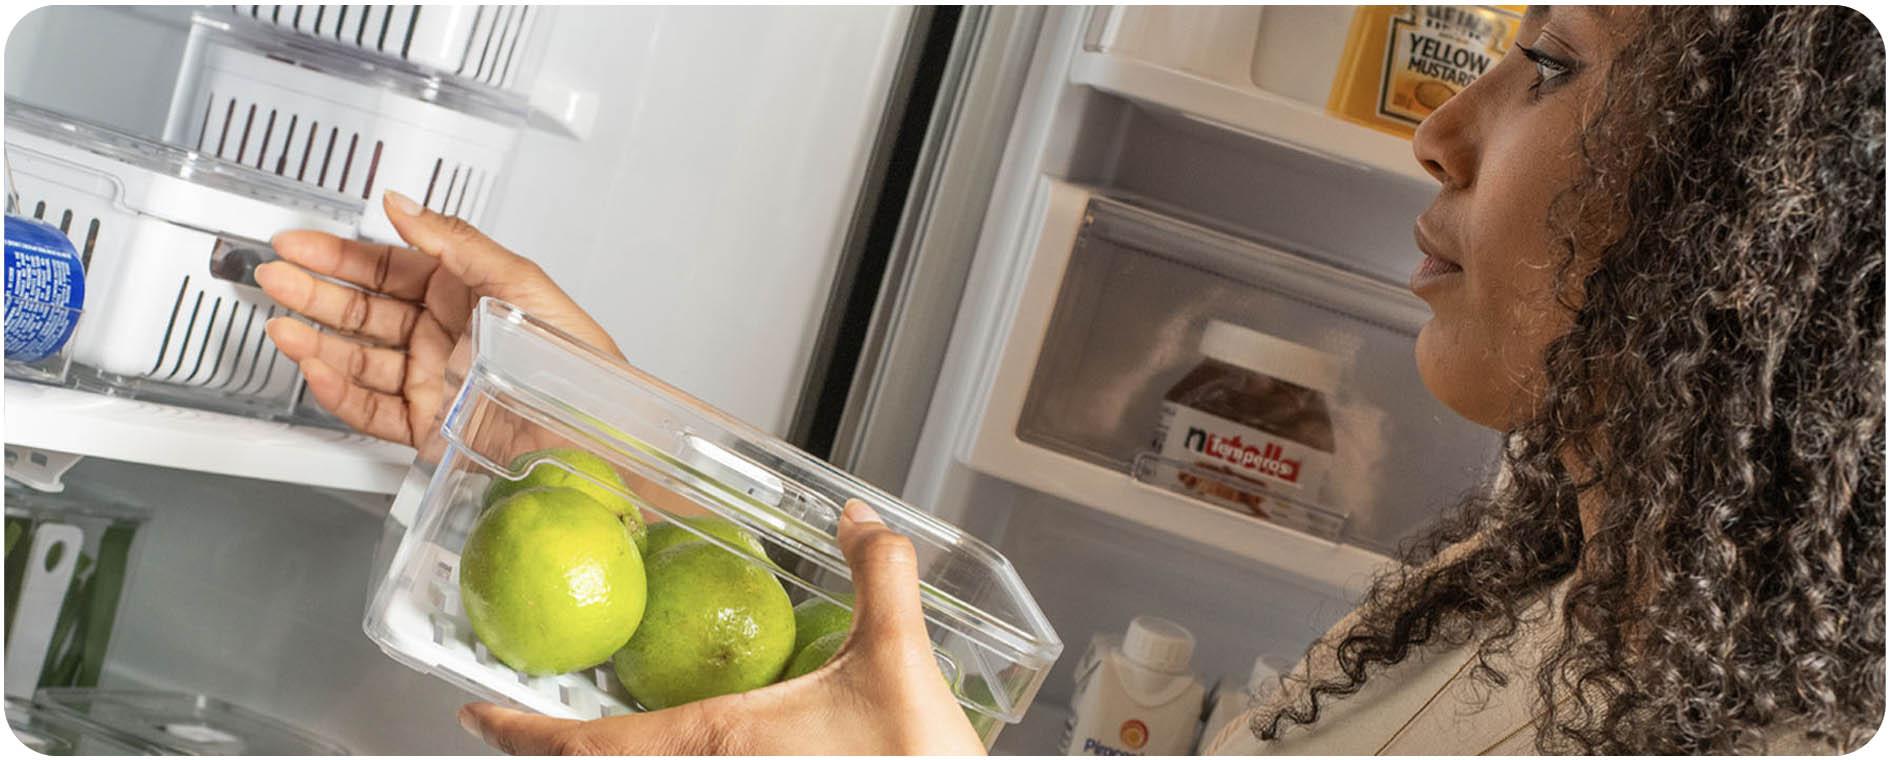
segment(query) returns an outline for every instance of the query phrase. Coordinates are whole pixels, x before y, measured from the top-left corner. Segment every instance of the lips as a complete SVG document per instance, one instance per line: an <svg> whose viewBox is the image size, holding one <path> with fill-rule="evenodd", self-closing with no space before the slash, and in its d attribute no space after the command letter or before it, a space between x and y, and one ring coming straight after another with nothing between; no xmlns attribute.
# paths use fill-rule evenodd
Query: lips
<svg viewBox="0 0 1890 760"><path fill-rule="evenodd" d="M1422 296L1422 291L1432 289L1443 284L1463 272L1462 267L1454 260L1446 256L1442 255L1426 233L1421 218L1414 228L1414 237L1418 248L1425 256L1411 276L1410 289Z"/></svg>

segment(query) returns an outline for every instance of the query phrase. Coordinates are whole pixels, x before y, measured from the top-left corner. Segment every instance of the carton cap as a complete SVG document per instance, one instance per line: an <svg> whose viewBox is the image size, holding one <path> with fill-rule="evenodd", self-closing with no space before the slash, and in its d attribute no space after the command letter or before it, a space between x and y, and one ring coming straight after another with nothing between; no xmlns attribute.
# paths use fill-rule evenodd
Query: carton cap
<svg viewBox="0 0 1890 760"><path fill-rule="evenodd" d="M1338 357L1306 346L1219 320L1210 320L1203 333L1199 350L1207 357L1231 364L1290 383L1329 395L1336 386L1341 367Z"/></svg>
<svg viewBox="0 0 1890 760"><path fill-rule="evenodd" d="M1156 671L1167 673L1181 673L1187 670L1195 643L1193 635L1186 628L1172 621L1152 616L1138 616L1131 620L1123 642L1123 654L1133 662Z"/></svg>

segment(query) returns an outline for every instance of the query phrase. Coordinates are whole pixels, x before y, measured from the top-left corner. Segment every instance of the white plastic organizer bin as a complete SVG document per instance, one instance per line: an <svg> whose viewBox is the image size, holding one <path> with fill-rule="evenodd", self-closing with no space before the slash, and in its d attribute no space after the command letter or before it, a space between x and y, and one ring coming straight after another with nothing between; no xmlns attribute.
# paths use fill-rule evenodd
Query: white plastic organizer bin
<svg viewBox="0 0 1890 760"><path fill-rule="evenodd" d="M274 255L266 240L285 229L311 228L351 237L358 225L360 202L264 173L8 100L5 109L6 153L23 211L66 227L77 245L87 274L85 312L68 346L73 362L85 369L77 384L100 383L97 389L258 416L291 414L302 388L298 368L278 353L262 329L268 318L289 314L254 286L253 267Z"/></svg>
<svg viewBox="0 0 1890 760"><path fill-rule="evenodd" d="M197 13L165 129L165 140L298 182L369 202L360 233L383 243L400 241L377 200L382 189L394 189L435 210L479 224L490 206L529 109L524 98L398 61L336 47L312 36L219 13Z"/></svg>
<svg viewBox="0 0 1890 760"><path fill-rule="evenodd" d="M761 538L769 557L757 557L684 521L679 526L774 573L795 599L818 596L849 607L850 577L834 535L844 502L862 499L916 546L924 609L940 667L958 698L989 739L1002 724L1020 720L1063 645L1008 560L980 540L584 344L502 301L484 299L473 318L471 356L457 397L442 421L438 445L425 445L408 482L392 511L415 516L411 529L388 531L398 545L374 593L363 627L394 658L494 701L564 718L594 718L639 709L616 681L609 664L557 676L529 677L498 662L474 636L459 600L459 552L482 507L481 495L493 479L523 477L507 465L519 453L554 447L580 448L606 460L623 474L628 493L575 470L570 472L643 506L645 521L674 521L681 515L708 513L733 521ZM537 466L564 466L555 460L539 460Z"/></svg>
<svg viewBox="0 0 1890 760"><path fill-rule="evenodd" d="M409 62L491 87L519 91L529 80L536 49L533 33L551 8L532 6L473 5L453 6L390 5L376 6L288 5L235 5L230 10L238 17L290 30L342 47Z"/></svg>

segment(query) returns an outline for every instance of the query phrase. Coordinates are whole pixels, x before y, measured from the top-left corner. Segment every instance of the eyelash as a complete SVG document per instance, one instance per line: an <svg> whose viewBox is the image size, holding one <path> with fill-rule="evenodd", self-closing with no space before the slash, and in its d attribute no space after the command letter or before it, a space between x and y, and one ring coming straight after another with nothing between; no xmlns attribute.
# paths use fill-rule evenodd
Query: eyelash
<svg viewBox="0 0 1890 760"><path fill-rule="evenodd" d="M1542 85L1549 84L1552 90L1560 79L1572 73L1576 69L1573 64L1550 57L1536 49L1519 44L1514 45L1521 54L1535 65L1538 78L1528 87L1532 95L1540 95Z"/></svg>

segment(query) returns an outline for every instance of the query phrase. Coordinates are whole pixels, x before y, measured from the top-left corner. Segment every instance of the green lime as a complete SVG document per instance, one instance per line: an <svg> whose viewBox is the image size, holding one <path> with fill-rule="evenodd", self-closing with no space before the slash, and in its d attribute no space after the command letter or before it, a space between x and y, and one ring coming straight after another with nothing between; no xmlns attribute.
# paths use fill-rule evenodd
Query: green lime
<svg viewBox="0 0 1890 760"><path fill-rule="evenodd" d="M766 558L765 547L759 538L738 524L719 516L705 515L680 518L696 529L748 550L756 556ZM666 521L651 524L648 528L643 548L646 557L680 544L703 540L700 536L671 522Z"/></svg>
<svg viewBox="0 0 1890 760"><path fill-rule="evenodd" d="M850 628L853 616L851 610L820 597L812 597L795 606L794 611L796 626L795 648L797 653L816 639L835 632L846 633ZM853 601L850 594L841 594L849 602Z"/></svg>
<svg viewBox="0 0 1890 760"><path fill-rule="evenodd" d="M517 481L495 475L484 496L484 503L488 508L500 500L517 492L538 487L567 487L582 491L622 518L640 549L644 543L644 523L636 504L622 495L630 493L617 470L606 461L586 451L572 448L551 448L520 454L507 465L510 472L526 471Z"/></svg>
<svg viewBox="0 0 1890 760"><path fill-rule="evenodd" d="M846 641L848 635L846 631L831 632L815 639L796 653L780 680L789 680L814 671L827 663Z"/></svg>
<svg viewBox="0 0 1890 760"><path fill-rule="evenodd" d="M982 678L971 676L966 680L963 694L973 701L986 706L995 706L995 699L987 684ZM998 723L998 719L973 710L969 707L960 707L980 737L985 737L990 729Z"/></svg>
<svg viewBox="0 0 1890 760"><path fill-rule="evenodd" d="M460 583L463 604L475 634L502 663L531 676L565 673L605 661L637 631L646 606L646 583L643 563L625 525L614 513L580 490L569 488L536 488L500 500L479 517L461 550Z"/></svg>
<svg viewBox="0 0 1890 760"><path fill-rule="evenodd" d="M773 683L791 657L794 637L793 610L785 591L771 572L710 542L685 542L649 555L647 562L650 595L643 624L612 659L614 670L627 691L648 709L661 709L716 696L746 691Z"/></svg>

